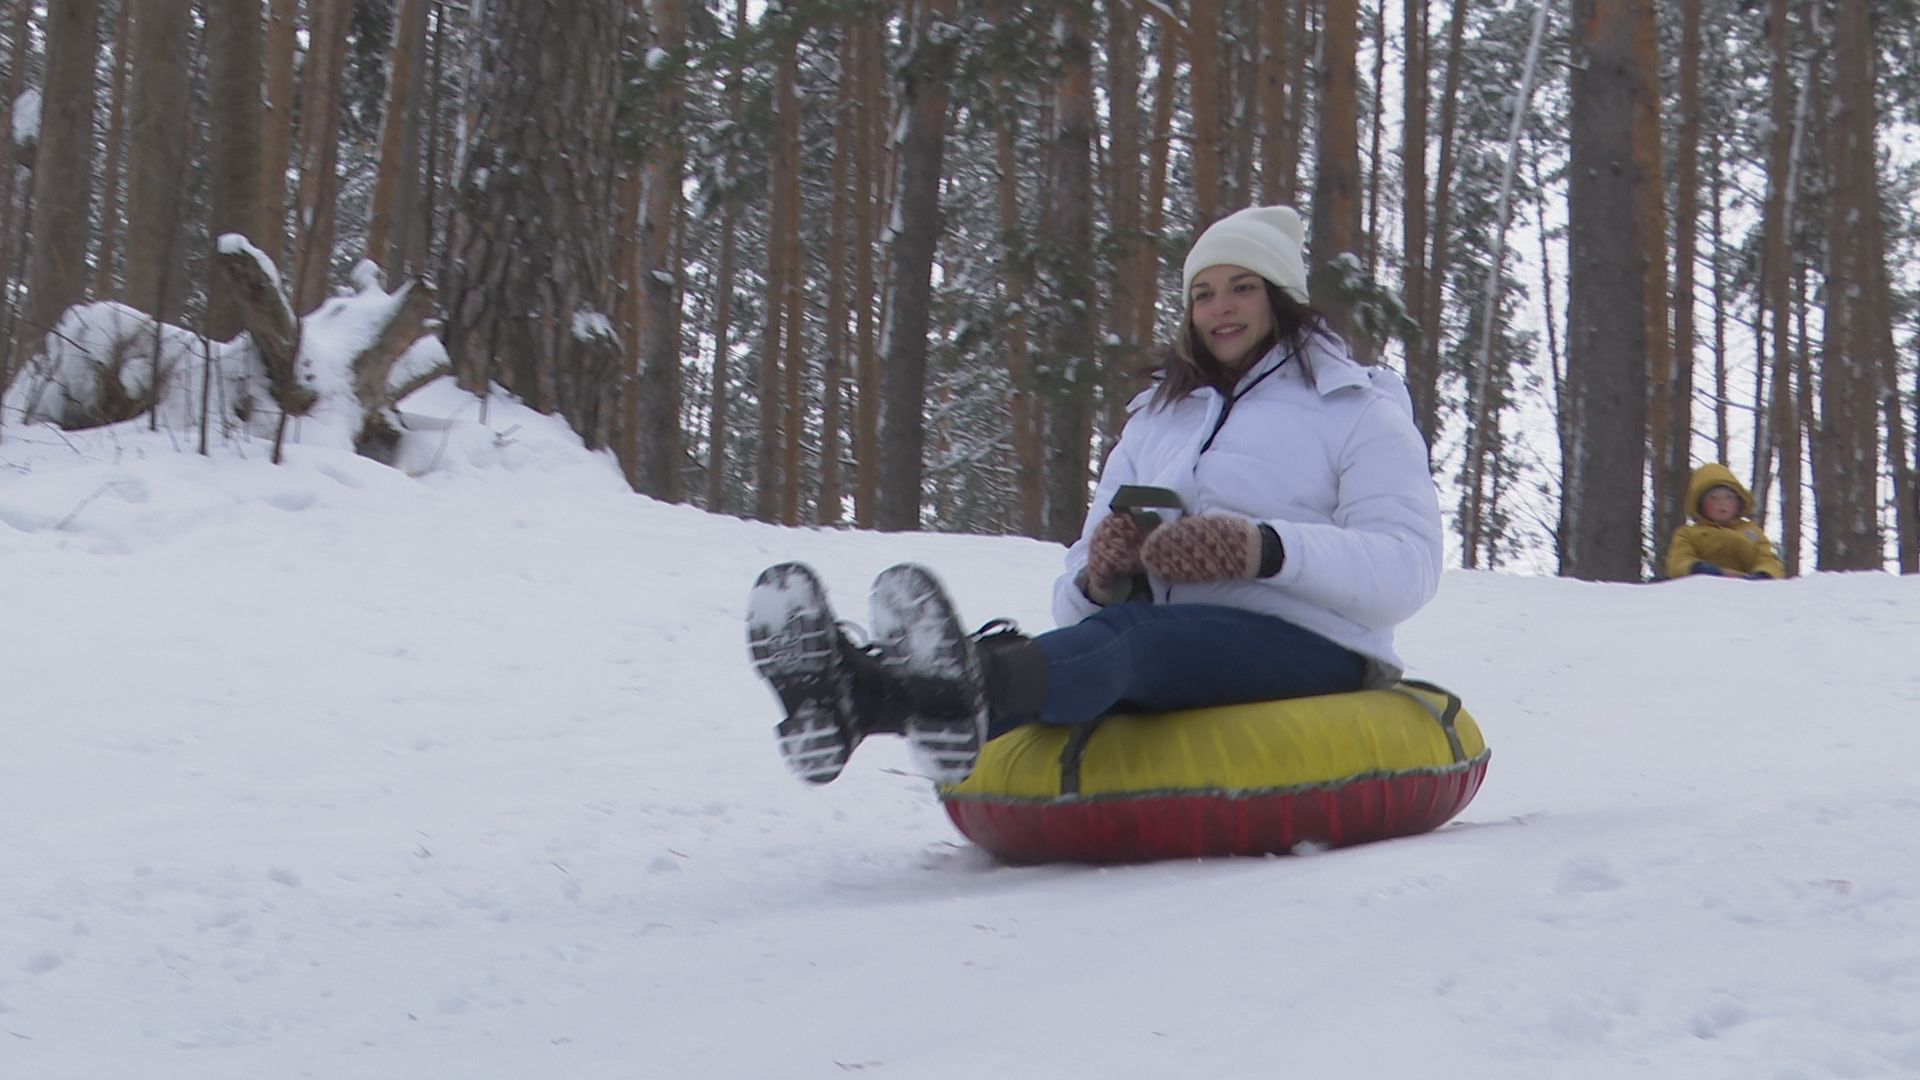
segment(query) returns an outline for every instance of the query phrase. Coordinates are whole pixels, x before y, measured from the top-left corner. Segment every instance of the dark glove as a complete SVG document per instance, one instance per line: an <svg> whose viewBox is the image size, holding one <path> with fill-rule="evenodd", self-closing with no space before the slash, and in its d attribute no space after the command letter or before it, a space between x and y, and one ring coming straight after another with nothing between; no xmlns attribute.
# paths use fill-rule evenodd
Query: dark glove
<svg viewBox="0 0 1920 1080"><path fill-rule="evenodd" d="M1690 575L1725 576L1725 571L1716 564L1703 561L1695 561L1689 568Z"/></svg>
<svg viewBox="0 0 1920 1080"><path fill-rule="evenodd" d="M1104 605L1125 601L1131 591L1133 575L1141 572L1142 531L1137 520L1129 513L1111 513L1100 521L1089 540L1088 559L1083 590L1094 602Z"/></svg>
<svg viewBox="0 0 1920 1080"><path fill-rule="evenodd" d="M1262 569L1263 537L1258 523L1229 514L1206 514L1180 518L1153 531L1142 546L1139 558L1152 575L1173 583L1191 583L1256 578Z"/></svg>

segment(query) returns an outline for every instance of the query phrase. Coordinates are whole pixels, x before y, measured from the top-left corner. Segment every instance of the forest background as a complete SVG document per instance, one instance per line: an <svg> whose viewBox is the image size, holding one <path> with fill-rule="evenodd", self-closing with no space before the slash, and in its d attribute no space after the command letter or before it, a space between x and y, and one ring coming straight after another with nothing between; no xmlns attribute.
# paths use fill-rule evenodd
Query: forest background
<svg viewBox="0 0 1920 1080"><path fill-rule="evenodd" d="M820 0L796 4L674 0L7 0L0 4L0 270L0 451L10 425L172 424L199 441L300 438L301 419L347 402L361 452L394 461L401 397L447 373L472 392L495 382L615 454L637 492L782 524L1075 537L1093 474L1177 320L1178 261L1200 227L1245 204L1282 202L1307 211L1314 297L1367 360L1405 372L1443 494L1454 564L1636 581L1654 571L1693 463L1721 459L1752 479L1762 515L1793 570L1917 569L1914 415L1920 392L1920 73L1920 5L1911 0L1378 0L1075 0L1033 7L992 0ZM318 378L302 336L329 299L377 290L393 299L342 379ZM408 363L423 335L444 344L443 364Z"/></svg>

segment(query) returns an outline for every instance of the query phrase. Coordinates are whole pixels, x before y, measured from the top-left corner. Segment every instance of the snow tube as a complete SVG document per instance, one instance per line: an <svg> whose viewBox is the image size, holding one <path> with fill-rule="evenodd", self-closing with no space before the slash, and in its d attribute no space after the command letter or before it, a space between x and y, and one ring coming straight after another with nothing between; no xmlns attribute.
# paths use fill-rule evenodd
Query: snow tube
<svg viewBox="0 0 1920 1080"><path fill-rule="evenodd" d="M1431 684L1404 682L1388 689L1151 715L1114 715L1087 727L1027 725L989 742L968 779L938 790L946 811L963 835L998 857L1015 862L1131 862L1170 858L1289 853L1304 845L1341 846L1434 830L1466 807L1481 785L1490 756L1478 726L1453 694Z"/></svg>

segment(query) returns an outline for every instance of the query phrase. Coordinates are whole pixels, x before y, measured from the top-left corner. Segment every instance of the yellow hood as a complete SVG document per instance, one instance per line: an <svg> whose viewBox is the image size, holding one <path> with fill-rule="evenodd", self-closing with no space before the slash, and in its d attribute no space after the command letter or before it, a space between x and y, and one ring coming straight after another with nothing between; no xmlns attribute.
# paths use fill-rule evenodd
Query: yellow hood
<svg viewBox="0 0 1920 1080"><path fill-rule="evenodd" d="M1744 484L1737 480L1728 467L1717 462L1700 466L1693 472L1686 495L1686 508L1689 515L1696 522L1706 523L1701 514L1700 505L1701 499L1708 490L1716 486L1726 486L1736 493L1740 501L1739 516L1745 518L1753 516L1755 504L1752 494Z"/></svg>

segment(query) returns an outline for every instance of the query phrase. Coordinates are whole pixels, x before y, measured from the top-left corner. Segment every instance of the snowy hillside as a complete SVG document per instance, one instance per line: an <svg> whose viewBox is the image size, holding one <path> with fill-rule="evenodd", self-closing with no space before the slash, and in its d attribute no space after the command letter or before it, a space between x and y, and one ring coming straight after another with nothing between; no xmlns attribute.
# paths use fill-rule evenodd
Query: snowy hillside
<svg viewBox="0 0 1920 1080"><path fill-rule="evenodd" d="M1920 1075L1920 582L1879 575L1617 586L1455 572L1400 640L1416 674L1454 687L1477 715L1495 752L1487 785L1458 822L1433 835L1313 856L1106 868L998 866L960 840L896 743L864 746L839 782L812 789L788 778L773 748L774 700L747 667L740 613L756 570L788 557L812 562L856 622L872 575L902 559L941 569L970 621L1005 614L1042 629L1059 548L1031 541L784 530L646 501L552 421L496 401L487 414L443 384L408 400L416 428L399 471L308 445L275 468L259 443L200 458L138 428L74 435L10 426L0 433L0 873L0 1078L275 1078L1356 1077L1868 1077Z"/></svg>

